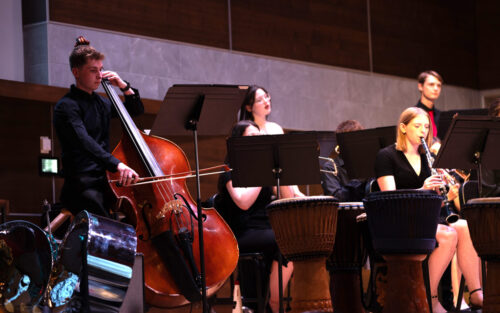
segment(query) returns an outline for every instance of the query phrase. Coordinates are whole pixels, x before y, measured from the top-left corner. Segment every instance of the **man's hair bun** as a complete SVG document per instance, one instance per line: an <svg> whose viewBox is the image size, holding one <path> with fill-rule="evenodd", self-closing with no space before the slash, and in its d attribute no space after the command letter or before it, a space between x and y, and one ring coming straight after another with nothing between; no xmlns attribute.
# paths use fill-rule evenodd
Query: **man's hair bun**
<svg viewBox="0 0 500 313"><path fill-rule="evenodd" d="M90 45L90 42L85 38L83 36L79 36L76 40L75 47L82 45Z"/></svg>

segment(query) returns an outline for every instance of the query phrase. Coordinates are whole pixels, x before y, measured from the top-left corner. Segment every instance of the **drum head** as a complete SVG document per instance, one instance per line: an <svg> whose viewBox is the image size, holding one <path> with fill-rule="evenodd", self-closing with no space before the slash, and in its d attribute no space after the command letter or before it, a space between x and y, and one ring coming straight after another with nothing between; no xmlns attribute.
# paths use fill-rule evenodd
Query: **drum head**
<svg viewBox="0 0 500 313"><path fill-rule="evenodd" d="M45 232L35 225L26 221L13 221L0 225L0 307L10 312L19 311L21 307L31 307L35 306L39 303L48 284L52 266L55 247L53 247L51 242Z"/></svg>
<svg viewBox="0 0 500 313"><path fill-rule="evenodd" d="M272 209L278 207L283 207L289 204L295 204L302 205L306 206L312 203L326 202L330 202L337 203L339 202L335 197L331 196L306 196L308 197L286 198L280 199L272 201L269 205L268 203L267 209Z"/></svg>

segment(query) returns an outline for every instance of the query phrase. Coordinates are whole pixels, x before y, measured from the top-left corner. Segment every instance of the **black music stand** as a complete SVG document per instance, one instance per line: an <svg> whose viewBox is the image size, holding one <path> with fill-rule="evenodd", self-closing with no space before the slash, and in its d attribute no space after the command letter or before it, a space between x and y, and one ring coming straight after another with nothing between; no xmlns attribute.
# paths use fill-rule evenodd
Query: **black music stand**
<svg viewBox="0 0 500 313"><path fill-rule="evenodd" d="M470 115L479 116L477 115L484 116L488 116L488 109L474 108L476 109L461 109L455 110L441 111L439 117L439 122L437 126L438 130L437 137L441 139L444 138L451 124L453 117L457 114L461 116L465 115L472 116Z"/></svg>
<svg viewBox="0 0 500 313"><path fill-rule="evenodd" d="M316 184L320 182L320 175L318 157L320 155L315 133L300 133L298 134L274 135L239 137L232 137L227 140L229 162L232 169L232 181L234 187L276 186L279 200L281 185ZM282 271L281 253L278 262L279 294L280 303L279 308L280 313L284 313L283 304Z"/></svg>
<svg viewBox="0 0 500 313"><path fill-rule="evenodd" d="M319 155L320 157L319 161L320 167L321 169L327 161L328 162L327 158L329 158L337 145L336 133L333 131L291 131L290 134L310 133L315 134L317 140L319 145L320 150Z"/></svg>
<svg viewBox="0 0 500 313"><path fill-rule="evenodd" d="M192 128L187 128L186 121L198 117L197 129L200 135L229 135L232 125L237 121L238 111L248 90L248 86L228 85L198 85L176 84L169 88L152 127L151 134L163 137L172 136L186 136L191 135ZM201 106L205 106L204 115L197 115L193 113L198 106L201 112Z"/></svg>
<svg viewBox="0 0 500 313"><path fill-rule="evenodd" d="M478 193L481 198L482 194L482 167L484 166L489 169L500 169L500 164L498 161L500 157L500 118L485 116L459 116L454 117L434 163L434 168L478 169Z"/></svg>
<svg viewBox="0 0 500 313"><path fill-rule="evenodd" d="M315 184L320 182L319 165L318 159L319 151L315 133L298 133L296 134L235 137L228 138L227 142L229 160L232 170L233 187L277 186L284 185Z"/></svg>
<svg viewBox="0 0 500 313"><path fill-rule="evenodd" d="M150 134L165 137L175 135L188 135L192 130L194 139L195 157L197 215L200 256L200 273L202 294L203 312L208 313L208 307L206 291L205 266L203 235L203 223L201 205L198 147L198 130L204 135L227 135L237 117L237 113L247 92L248 86L226 85L173 85L167 92L162 105L157 115ZM202 106L208 107L205 115L201 115Z"/></svg>
<svg viewBox="0 0 500 313"><path fill-rule="evenodd" d="M348 174L351 179L369 179L375 177L375 172L374 167L376 156L379 150L391 144L395 143L396 135L396 126L383 127L349 132L339 133L336 134L340 152L340 156L344 162L344 166Z"/></svg>

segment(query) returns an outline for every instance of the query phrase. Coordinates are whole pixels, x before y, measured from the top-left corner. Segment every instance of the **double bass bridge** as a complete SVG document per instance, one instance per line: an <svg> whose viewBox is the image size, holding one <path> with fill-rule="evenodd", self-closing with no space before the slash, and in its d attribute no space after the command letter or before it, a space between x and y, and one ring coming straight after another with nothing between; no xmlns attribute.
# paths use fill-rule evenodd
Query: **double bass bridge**
<svg viewBox="0 0 500 313"><path fill-rule="evenodd" d="M182 206L185 204L179 199L175 200L172 200L164 204L163 208L160 209L156 216L157 219L161 219L166 217L167 213L173 211L174 214L182 214Z"/></svg>

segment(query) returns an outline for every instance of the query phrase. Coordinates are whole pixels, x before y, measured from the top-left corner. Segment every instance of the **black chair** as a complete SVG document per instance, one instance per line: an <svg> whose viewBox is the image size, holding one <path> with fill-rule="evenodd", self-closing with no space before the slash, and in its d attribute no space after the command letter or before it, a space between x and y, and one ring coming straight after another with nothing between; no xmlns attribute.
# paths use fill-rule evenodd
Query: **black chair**
<svg viewBox="0 0 500 313"><path fill-rule="evenodd" d="M255 310L255 312L262 313L266 312L266 308L269 300L269 277L267 274L266 266L264 260L264 254L257 252L255 253L241 253L239 259L237 273L238 271L238 278L241 288L243 306L249 307Z"/></svg>
<svg viewBox="0 0 500 313"><path fill-rule="evenodd" d="M471 180L463 183L460 188L459 192L459 196L460 202L461 207L464 207L468 200L476 198L479 198L478 187L478 182L475 180Z"/></svg>
<svg viewBox="0 0 500 313"><path fill-rule="evenodd" d="M230 289L231 291L230 297L219 297L216 295L210 299L210 305L223 304L223 305L232 304L234 309L235 303L233 297L234 289L237 281L240 286L242 306L251 308L257 313L262 313L266 312L266 308L269 298L269 290L267 278L264 274L265 270L264 257L262 253L240 253L237 268L229 278Z"/></svg>
<svg viewBox="0 0 500 313"><path fill-rule="evenodd" d="M265 313L270 294L269 285L269 277L264 259L264 254L257 252L252 253L240 253L237 268L235 271L241 288L242 301L242 305L253 309L257 313ZM219 207L217 199L217 194L215 194L201 203L203 207L214 207L227 222L227 212L224 211L224 208ZM235 281L232 275L230 278L230 283L231 291L234 290ZM215 303L227 302L230 300L226 299L218 298ZM289 307L290 301L290 294L285 299ZM290 291L290 282L288 288L288 294Z"/></svg>

